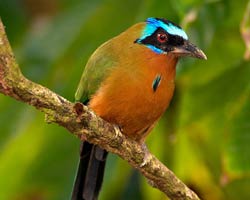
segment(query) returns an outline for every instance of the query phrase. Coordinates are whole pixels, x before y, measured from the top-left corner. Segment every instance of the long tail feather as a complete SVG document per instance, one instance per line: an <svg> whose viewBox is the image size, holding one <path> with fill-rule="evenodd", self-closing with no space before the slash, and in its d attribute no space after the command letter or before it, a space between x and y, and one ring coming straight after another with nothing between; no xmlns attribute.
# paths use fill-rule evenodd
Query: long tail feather
<svg viewBox="0 0 250 200"><path fill-rule="evenodd" d="M80 160L78 170L75 181L71 200L96 200L100 191L103 179L105 166L105 163L108 152L100 148L99 146L91 144L87 142L83 142L81 146L80 155Z"/></svg>

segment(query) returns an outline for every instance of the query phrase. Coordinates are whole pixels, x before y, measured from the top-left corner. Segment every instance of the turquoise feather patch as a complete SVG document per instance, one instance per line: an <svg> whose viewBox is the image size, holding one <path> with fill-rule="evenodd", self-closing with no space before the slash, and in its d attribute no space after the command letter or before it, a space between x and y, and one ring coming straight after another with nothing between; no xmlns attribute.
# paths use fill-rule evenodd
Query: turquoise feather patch
<svg viewBox="0 0 250 200"><path fill-rule="evenodd" d="M170 22L169 20L168 23L166 23L160 19L154 18L149 18L146 20L147 24L147 25L143 32L143 34L141 38L141 40L146 38L147 37L151 35L155 32L157 28L162 28L168 33L172 35L176 35L181 37L186 40L188 40L188 37L184 30Z"/></svg>

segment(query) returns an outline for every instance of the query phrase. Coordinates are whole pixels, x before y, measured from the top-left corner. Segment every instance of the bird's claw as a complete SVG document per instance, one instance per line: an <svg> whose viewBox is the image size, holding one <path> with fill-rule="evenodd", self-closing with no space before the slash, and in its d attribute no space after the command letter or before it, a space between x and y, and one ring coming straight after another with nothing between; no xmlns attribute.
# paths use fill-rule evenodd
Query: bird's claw
<svg viewBox="0 0 250 200"><path fill-rule="evenodd" d="M114 125L115 134L115 138L122 136L120 127L118 125Z"/></svg>
<svg viewBox="0 0 250 200"><path fill-rule="evenodd" d="M140 167L144 167L145 165L149 163L152 158L152 156L147 147L146 144L142 144L142 148L144 152L144 157L142 163L141 162Z"/></svg>

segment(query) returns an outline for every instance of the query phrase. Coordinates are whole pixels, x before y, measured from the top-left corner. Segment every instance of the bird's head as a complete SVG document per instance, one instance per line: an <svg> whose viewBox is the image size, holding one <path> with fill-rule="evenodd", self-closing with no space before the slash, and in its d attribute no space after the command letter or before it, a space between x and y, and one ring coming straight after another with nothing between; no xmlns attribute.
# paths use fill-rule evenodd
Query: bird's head
<svg viewBox="0 0 250 200"><path fill-rule="evenodd" d="M177 57L189 56L201 59L207 59L206 55L197 47L188 40L188 36L182 28L170 21L160 18L148 18L143 29L140 37L134 42L141 45L144 45L149 48L154 52L158 54L171 54Z"/></svg>

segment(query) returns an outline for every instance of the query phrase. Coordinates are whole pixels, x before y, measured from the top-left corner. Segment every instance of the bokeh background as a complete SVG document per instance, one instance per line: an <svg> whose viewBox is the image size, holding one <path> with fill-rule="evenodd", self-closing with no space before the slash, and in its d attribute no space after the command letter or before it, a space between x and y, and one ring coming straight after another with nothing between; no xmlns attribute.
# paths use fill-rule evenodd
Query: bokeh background
<svg viewBox="0 0 250 200"><path fill-rule="evenodd" d="M250 40L250 4L248 0L178 0L87 0L0 0L0 14L18 62L25 76L47 87L74 102L74 93L88 57L101 43L118 34L134 23L144 20L148 17L164 17L182 25L192 41L204 50L208 57L207 62L190 58L181 60L178 66L175 95L170 107L147 139L148 148L182 180L205 200L231 200L250 199L250 67L249 56L246 51L246 42ZM43 114L29 106L0 94L0 200L65 200L70 198L76 168L78 162L79 140L59 126L45 123ZM124 161L114 155L109 155L103 188L100 196L101 200L125 199L138 200L156 200L167 199L164 194L150 187L142 176Z"/></svg>

